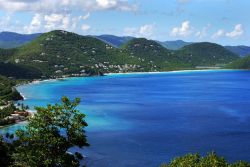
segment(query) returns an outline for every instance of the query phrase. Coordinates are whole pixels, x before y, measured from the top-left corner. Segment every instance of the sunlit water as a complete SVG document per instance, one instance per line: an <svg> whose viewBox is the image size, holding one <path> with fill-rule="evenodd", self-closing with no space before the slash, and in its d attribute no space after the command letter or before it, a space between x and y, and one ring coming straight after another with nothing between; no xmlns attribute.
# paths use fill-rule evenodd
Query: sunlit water
<svg viewBox="0 0 250 167"><path fill-rule="evenodd" d="M18 88L26 98L25 103L32 107L35 106L43 106L48 103L54 103L58 101L63 94L71 98L80 97L82 102L78 109L87 114L87 121L90 125L87 129L88 140L91 146L82 150L83 154L87 156L86 161L90 167L139 167L143 166L152 167L160 166L161 162L166 162L175 157L191 152L198 152L202 154L211 151L215 151L220 155L231 161L240 160L238 159L250 161L250 71L232 71L175 72L156 74L143 74L113 75L102 77L80 78L71 78L64 81L44 82L37 84L25 85ZM14 131L23 124L5 128L2 132L10 131Z"/></svg>

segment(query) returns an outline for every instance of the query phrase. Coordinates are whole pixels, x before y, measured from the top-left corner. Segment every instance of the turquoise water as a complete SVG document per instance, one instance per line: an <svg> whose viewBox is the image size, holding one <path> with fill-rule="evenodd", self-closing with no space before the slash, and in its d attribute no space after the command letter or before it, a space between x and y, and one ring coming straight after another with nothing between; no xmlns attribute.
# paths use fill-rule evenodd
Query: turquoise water
<svg viewBox="0 0 250 167"><path fill-rule="evenodd" d="M240 160L250 160L250 71L217 71L178 72L154 74L145 74L111 75L103 77L79 78L70 78L63 81L50 81L37 84L25 85L18 88L27 99L24 102L30 106L43 106L49 103L57 103L61 96L65 95L71 98L79 97L83 100L78 109L87 114L87 121L89 124L87 131L88 139L91 146L80 151L87 156L86 161L89 167L138 167L145 166L152 167L159 166L162 162L166 162L175 157L191 152L200 152L202 155L209 151L215 151L220 155L231 161ZM23 125L18 125L5 129L5 131L12 131Z"/></svg>

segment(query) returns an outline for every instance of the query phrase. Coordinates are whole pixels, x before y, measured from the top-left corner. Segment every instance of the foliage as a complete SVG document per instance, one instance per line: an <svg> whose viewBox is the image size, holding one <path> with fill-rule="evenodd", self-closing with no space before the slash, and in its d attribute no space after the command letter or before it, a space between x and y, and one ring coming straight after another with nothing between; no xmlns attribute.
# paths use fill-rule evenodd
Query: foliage
<svg viewBox="0 0 250 167"><path fill-rule="evenodd" d="M230 64L229 64L225 67L232 69L250 69L250 56L247 56L245 57L235 61Z"/></svg>
<svg viewBox="0 0 250 167"><path fill-rule="evenodd" d="M10 63L6 63L0 62L0 75L6 76L8 77L12 77L18 79L28 79L41 78L42 74L41 71L33 67L25 65L22 65Z"/></svg>
<svg viewBox="0 0 250 167"><path fill-rule="evenodd" d="M235 60L239 59L239 56L235 54L224 48L224 47L217 44L206 42L202 42L200 43L196 43L188 45L177 51L177 54L185 58L185 62L189 64L193 67L200 66L213 66L227 64Z"/></svg>
<svg viewBox="0 0 250 167"><path fill-rule="evenodd" d="M68 153L68 149L74 146L83 147L88 145L86 138L84 129L87 125L84 119L86 116L75 109L79 103L81 99L75 99L74 101L70 101L67 97L62 97L62 104L49 105L45 108L41 107L36 107L37 113L29 121L27 125L25 130L19 130L16 134L18 138L14 143L16 146L16 150L14 156L15 161L18 165L30 167L57 166L65 167L70 166L79 166L79 162L78 158L80 158L79 153L75 155Z"/></svg>
<svg viewBox="0 0 250 167"><path fill-rule="evenodd" d="M186 69L192 69L198 66L214 66L218 64L226 64L238 58L238 56L219 45L210 43L195 43L176 51L170 51L155 41L142 38L121 38L128 42L120 48L116 48L111 45L100 40L95 37L76 35L78 34L57 30L43 34L31 42L15 49L4 50L0 50L0 62L9 62L12 67L15 63L19 68L29 67L30 71L28 72L24 72L23 76L28 73L32 73L31 78L37 77L37 73L41 77L51 78L72 75L74 76L85 75L89 76L112 72L133 72L162 71ZM107 36L108 40L117 40L115 37Z"/></svg>
<svg viewBox="0 0 250 167"><path fill-rule="evenodd" d="M206 156L202 157L198 154L188 154L181 157L176 158L172 160L169 164L163 164L159 167L250 167L250 164L246 162L241 161L231 164L229 163L222 157L217 156L213 151L212 153L208 153Z"/></svg>
<svg viewBox="0 0 250 167"><path fill-rule="evenodd" d="M0 101L6 101L17 100L21 100L22 98L22 96L17 91L14 87L15 83L16 85L15 81L14 81L2 76L0 76Z"/></svg>
<svg viewBox="0 0 250 167"><path fill-rule="evenodd" d="M11 147L12 149L11 145L3 141L3 137L0 137L0 166L2 167L6 167L11 165L12 161L11 156L12 151Z"/></svg>

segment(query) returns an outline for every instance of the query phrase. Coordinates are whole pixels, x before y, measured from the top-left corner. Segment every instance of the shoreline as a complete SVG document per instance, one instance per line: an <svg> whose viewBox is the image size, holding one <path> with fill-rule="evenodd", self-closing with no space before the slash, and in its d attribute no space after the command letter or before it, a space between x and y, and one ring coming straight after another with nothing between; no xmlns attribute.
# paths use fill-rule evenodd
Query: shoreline
<svg viewBox="0 0 250 167"><path fill-rule="evenodd" d="M148 72L134 72L116 73L104 73L104 75L103 76L107 76L130 75L156 74L160 74L175 73L193 72L207 72L211 71L215 72L220 71L247 71L249 70L235 69L201 69L197 70L182 70L166 71ZM62 80L66 80L76 78L87 78L85 77L77 77L71 76L73 77L64 77L49 79L37 79L30 81L25 82L21 84L19 84L13 87L17 88L21 86L29 85L38 84L49 82L54 82ZM23 98L23 100L15 101L15 103L26 100L28 99L23 92L18 91ZM27 110L28 114L32 116L37 111L33 110ZM21 123L20 122L0 127L0 129L5 127L7 126L11 126L17 124ZM102 76L89 76L90 77L102 77ZM21 122L25 122L26 120L25 121L21 121Z"/></svg>
<svg viewBox="0 0 250 167"><path fill-rule="evenodd" d="M201 69L199 70L181 70L165 71L149 72L134 72L118 73L104 73L104 75L121 75L119 74L123 75L136 74L154 74L169 73L174 73L189 72L201 72L205 71L203 72L208 71L229 71L233 70L233 71L237 70L236 68L235 70L233 69Z"/></svg>
<svg viewBox="0 0 250 167"><path fill-rule="evenodd" d="M18 88L20 86L31 85L36 84L40 84L46 82L55 82L61 80L66 80L74 78L80 78L97 77L113 76L118 75L134 75L139 74L137 75L150 74L161 74L174 73L191 72L200 72L215 71L213 72L220 71L246 71L248 70L240 69L198 69L192 69L190 70L180 70L166 71L148 72L133 72L115 73L104 73L104 75L102 76L87 76L89 77L83 76L77 76L63 77L48 79L36 79L32 81L20 84L15 86L15 88ZM23 93L18 91L23 98L23 100L27 100L27 99Z"/></svg>
<svg viewBox="0 0 250 167"><path fill-rule="evenodd" d="M61 80L65 80L75 78L84 78L95 77L99 77L115 75L122 75L141 74L157 74L174 73L191 72L198 72L215 71L213 72L220 71L247 71L249 70L241 69L200 69L198 70L180 70L166 71L148 72L132 72L114 73L104 73L104 75L102 76L95 76L97 75L91 76L87 76L89 77L83 76L78 76L62 77L50 79L35 79L32 81L16 85L15 88L20 87L18 86L28 85L39 84L45 82L55 82Z"/></svg>

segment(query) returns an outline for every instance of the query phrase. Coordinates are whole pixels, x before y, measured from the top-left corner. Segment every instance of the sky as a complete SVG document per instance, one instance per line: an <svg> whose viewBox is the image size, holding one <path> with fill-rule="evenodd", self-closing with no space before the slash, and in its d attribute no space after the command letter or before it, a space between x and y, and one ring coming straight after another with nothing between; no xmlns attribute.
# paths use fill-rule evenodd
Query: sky
<svg viewBox="0 0 250 167"><path fill-rule="evenodd" d="M121 36L127 36L144 37L150 39L164 41L175 40L179 39L194 42L201 42L205 41L218 43L224 45L250 45L250 22L248 17L250 4L250 0L0 0L0 31L10 31L28 34L42 32L46 32L57 29L69 31L84 35L94 35L109 34Z"/></svg>

